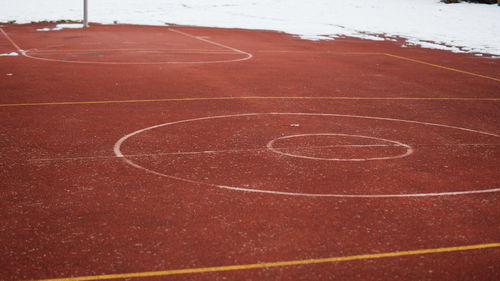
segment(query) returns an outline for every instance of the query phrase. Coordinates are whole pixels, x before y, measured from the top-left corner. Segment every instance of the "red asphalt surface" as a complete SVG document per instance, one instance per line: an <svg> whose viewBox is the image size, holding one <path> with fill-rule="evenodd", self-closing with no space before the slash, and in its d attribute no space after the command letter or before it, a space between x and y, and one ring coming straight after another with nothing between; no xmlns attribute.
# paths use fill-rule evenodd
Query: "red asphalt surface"
<svg viewBox="0 0 500 281"><path fill-rule="evenodd" d="M4 25L0 37L0 54L23 50L27 56L0 56L0 125L0 280L34 280L147 272L325 258L500 243L500 192L461 194L456 193L500 189L500 59L412 47L404 48L397 42L378 42L347 38L331 41L308 41L276 32L186 27L107 26L93 25L87 30L36 31L50 24ZM500 247L491 248L382 258L263 268L148 277L132 276L132 280L500 280ZM124 157L117 157L117 141L135 131L118 146ZM358 197L363 196L397 195L401 197ZM236 187L247 191L225 189L220 186ZM138 131L161 123L165 126ZM338 195L334 197L319 197L314 194ZM409 193L429 196L405 197Z"/></svg>

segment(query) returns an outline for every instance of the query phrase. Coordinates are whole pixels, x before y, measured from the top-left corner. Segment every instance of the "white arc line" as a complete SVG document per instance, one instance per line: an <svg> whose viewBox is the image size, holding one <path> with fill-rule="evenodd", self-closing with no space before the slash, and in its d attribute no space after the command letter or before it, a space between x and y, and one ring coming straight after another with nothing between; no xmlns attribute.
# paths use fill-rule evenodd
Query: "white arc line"
<svg viewBox="0 0 500 281"><path fill-rule="evenodd" d="M497 137L500 137L500 135L492 133L465 128L454 126L433 123L399 119L391 118L351 115L339 114L317 113L278 113L250 113L229 115L213 116L188 119L170 122L156 125L141 129L128 134L119 139L115 144L113 149L116 156L123 159L124 162L134 167L155 175L190 183L197 185L209 186L228 190L268 194L292 196L315 197L357 198L398 198L419 197L442 196L451 196L473 194L499 192L500 188L491 188L479 190L474 190L451 192L427 193L403 194L323 194L286 192L270 190L254 189L222 185L196 181L165 174L143 167L127 158L121 151L122 144L129 138L146 131L171 125L197 121L218 119L240 117L266 115L285 115L316 116L339 117L391 121L447 128Z"/></svg>
<svg viewBox="0 0 500 281"><path fill-rule="evenodd" d="M262 193L278 195L296 196L311 197L325 197L348 198L394 198L417 197L446 196L465 195L469 194L488 193L496 192L500 191L500 188L487 189L483 190L477 190L454 192L428 193L412 194L392 194L370 195L336 194L325 194L303 193L286 192L269 190L255 189L236 187L220 185L216 186L223 189L238 191L256 193Z"/></svg>
<svg viewBox="0 0 500 281"><path fill-rule="evenodd" d="M302 134L290 135L277 138L272 140L267 143L266 147L271 151L278 154L287 156L291 157L307 159L313 160L328 161L349 161L358 162L363 161L382 160L386 160L402 158L408 156L414 152L413 148L408 145L396 141L380 138L357 135L342 134L334 133L318 133L316 134ZM299 137L307 137L309 136L332 136L351 137L381 141L385 142L392 143L392 146L397 146L406 148L406 152L395 156L380 157L364 158L325 158L308 156L284 152L280 150L281 148L276 148L272 145L278 140L294 138ZM334 147L373 147L390 146L388 145L374 144L372 145L355 145L333 146Z"/></svg>

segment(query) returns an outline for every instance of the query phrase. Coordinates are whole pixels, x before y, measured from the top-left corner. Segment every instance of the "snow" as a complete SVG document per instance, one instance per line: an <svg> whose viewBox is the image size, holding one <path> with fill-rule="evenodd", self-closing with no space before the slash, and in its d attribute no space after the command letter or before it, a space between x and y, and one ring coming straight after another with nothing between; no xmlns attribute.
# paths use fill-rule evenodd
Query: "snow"
<svg viewBox="0 0 500 281"><path fill-rule="evenodd" d="M483 53L500 55L500 6L469 3L445 4L437 0L299 0L119 0L89 0L90 22L108 24L117 23L155 25L175 24L186 25L273 30L294 34L302 38L311 40L332 39L343 36L350 36L374 40L393 40L401 37L406 40L405 45L417 45L427 48L435 48L459 52ZM18 23L49 20L81 20L83 0L19 0L3 2L0 12L0 23L14 20Z"/></svg>
<svg viewBox="0 0 500 281"><path fill-rule="evenodd" d="M0 54L0 56L16 56L20 55L16 52L12 52L10 53Z"/></svg>
<svg viewBox="0 0 500 281"><path fill-rule="evenodd" d="M61 30L67 28L83 28L83 24L76 24L72 23L74 24L57 24L55 27L51 28L45 28L37 29L37 31L48 31Z"/></svg>

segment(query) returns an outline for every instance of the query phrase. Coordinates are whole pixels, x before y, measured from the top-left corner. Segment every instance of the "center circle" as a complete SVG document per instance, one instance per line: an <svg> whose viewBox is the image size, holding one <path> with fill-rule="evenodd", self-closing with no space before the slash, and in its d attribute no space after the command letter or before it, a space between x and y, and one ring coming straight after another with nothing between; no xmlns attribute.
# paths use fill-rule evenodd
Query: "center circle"
<svg viewBox="0 0 500 281"><path fill-rule="evenodd" d="M413 148L400 142L381 138L367 136L335 133L317 133L315 134L299 134L280 137L272 140L267 143L267 148L274 153L291 157L313 160L332 161L363 161L396 159L405 157L413 153Z"/></svg>
<svg viewBox="0 0 500 281"><path fill-rule="evenodd" d="M491 151L500 135L493 133L449 125L419 121L380 117L325 113L275 113L248 113L201 117L158 124L129 133L118 140L113 147L115 155L129 165L155 175L188 183L236 191L291 196L355 198L384 198L438 196L500 192L499 188L484 173L495 175L494 166L496 159L491 157ZM335 157L321 152L313 156L307 151L316 145L301 145L306 150L293 151L295 147L282 145L309 141L314 138L320 141L326 141L328 147L341 147L328 142L336 139L347 141L343 146L350 147L365 145L379 152L385 147L391 152L376 156L367 155ZM366 130L379 136L397 134L398 139L419 147L412 160L396 161L383 165L368 160L385 160L405 157L413 153L413 148L401 142L370 136L358 135L357 131ZM295 158L313 157L317 160L340 161L332 165L327 161L305 163L271 155L286 153ZM318 187L335 187L339 192L320 191ZM168 140L162 140L163 130L168 130ZM311 133L320 130L344 133ZM164 148L166 144L170 151L164 152L154 147ZM125 143L133 149L127 149L127 153L122 152ZM385 191L401 187L403 192ZM461 152L450 153L450 147ZM468 186L471 182L469 178L475 179L472 186ZM289 126L300 122L303 126ZM185 142L188 137L196 141ZM219 141L212 141L211 137L217 137ZM247 171L255 171L255 177ZM151 146L150 152L143 150ZM302 188L313 187L311 191ZM334 118L340 122L330 122ZM488 165L477 166L484 162ZM168 165L168 171L162 168ZM461 172L457 178L457 169ZM476 143L470 144L472 138Z"/></svg>

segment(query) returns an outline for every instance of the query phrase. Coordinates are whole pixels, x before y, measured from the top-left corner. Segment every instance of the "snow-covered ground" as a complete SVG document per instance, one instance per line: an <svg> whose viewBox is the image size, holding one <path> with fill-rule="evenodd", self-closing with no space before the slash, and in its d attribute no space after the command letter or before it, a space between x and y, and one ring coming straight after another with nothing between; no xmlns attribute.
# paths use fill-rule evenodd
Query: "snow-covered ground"
<svg viewBox="0 0 500 281"><path fill-rule="evenodd" d="M330 39L341 36L350 36L378 40L389 40L393 37L406 38L407 44L420 45L424 47L445 49L457 52L473 52L500 55L500 6L468 3L446 4L436 0L210 0L89 0L89 18L91 22L110 24L117 23L159 25L171 24L275 30L297 35L307 39ZM28 23L33 21L54 20L81 20L82 14L83 0L2 0L0 11L0 22L16 21L16 23Z"/></svg>

